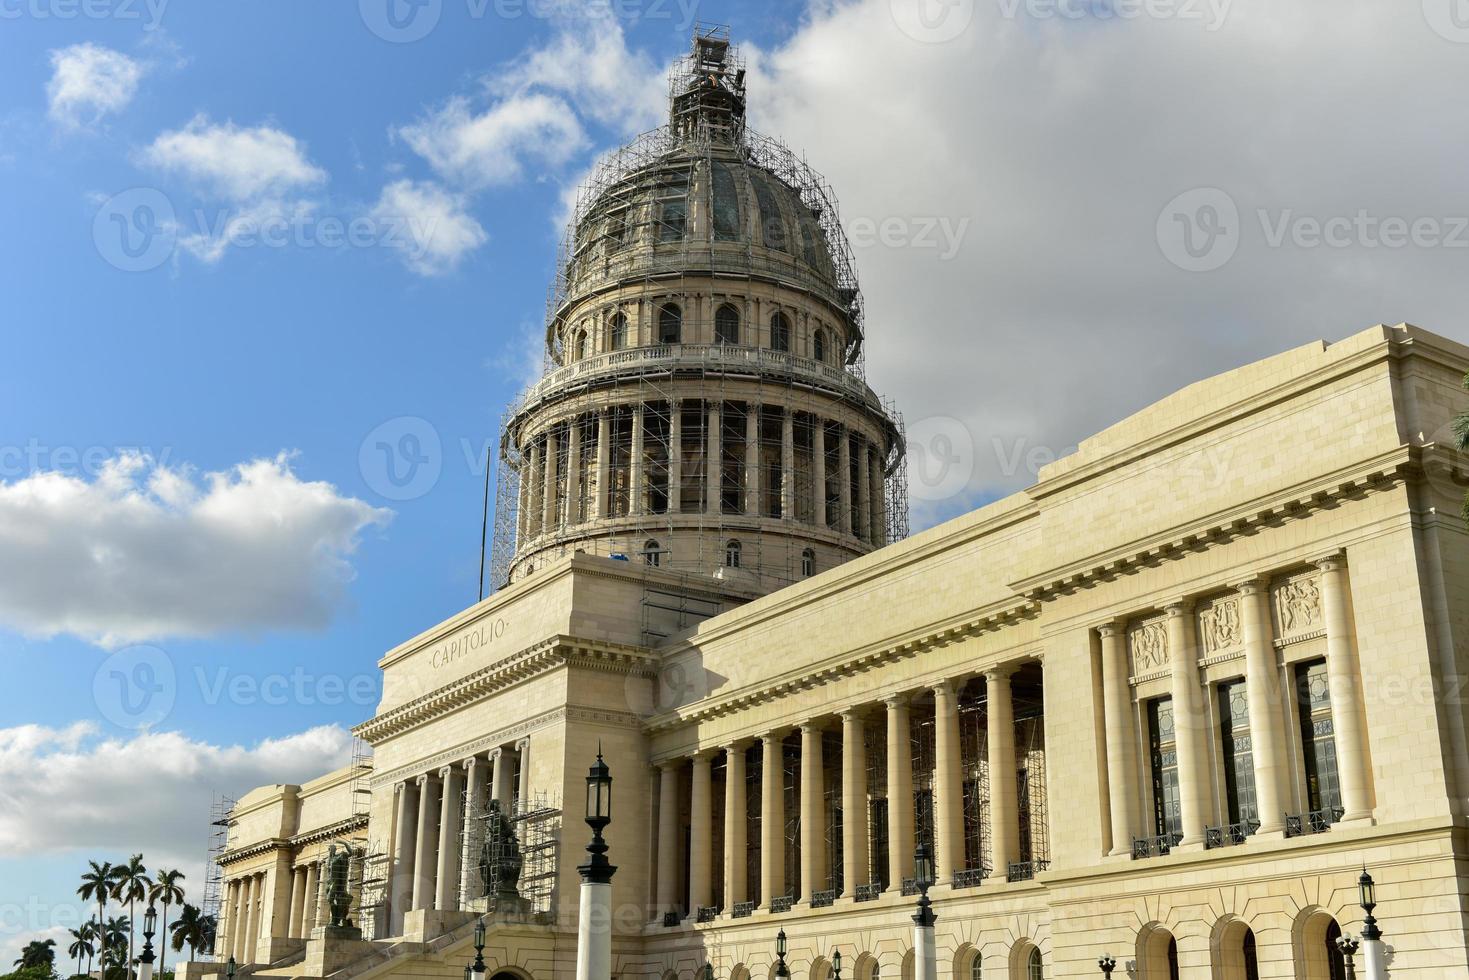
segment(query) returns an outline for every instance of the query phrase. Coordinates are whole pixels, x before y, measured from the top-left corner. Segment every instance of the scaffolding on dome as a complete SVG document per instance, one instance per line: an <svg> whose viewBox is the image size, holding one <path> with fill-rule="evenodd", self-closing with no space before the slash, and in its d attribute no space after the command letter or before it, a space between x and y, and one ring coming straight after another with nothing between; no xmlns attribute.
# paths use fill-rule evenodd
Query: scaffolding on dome
<svg viewBox="0 0 1469 980"><path fill-rule="evenodd" d="M670 122L605 155L578 190L548 290L542 378L509 404L502 420L487 588L497 590L535 564L523 560L532 543L536 564L583 550L645 563L682 577L684 587L644 599L644 640L652 645L726 608L719 597L744 589L752 598L829 567L833 557L812 550L785 520L773 532L768 519L790 518L859 538L859 547L835 544L844 559L908 536L905 438L900 417L865 385L864 307L851 250L830 184L783 143L745 128L743 120L744 63L725 26L699 26L690 53L670 72ZM732 344L718 334L727 283L756 279L805 292L841 327L842 348L819 358L755 341L773 318L751 316L748 296L735 329L749 331ZM774 248L742 214L736 235L687 235L687 223L710 219L696 190L713 193L714 170L729 160L744 169L746 183L734 194L748 209L766 181L784 184L798 203L779 209L780 243ZM552 421L557 438L522 444L515 430L554 402L586 405L574 419ZM582 312L587 298L613 289L632 314L616 325L599 312L591 327ZM868 431L813 424L834 402L846 416L886 420ZM661 335L669 295L680 296L676 339ZM782 412L793 419L794 459L782 457ZM604 454L608 487L597 485L597 460ZM545 481L550 448L555 478ZM588 533L594 519L612 526ZM817 503L815 479L825 480ZM692 336L716 342L685 343Z"/></svg>

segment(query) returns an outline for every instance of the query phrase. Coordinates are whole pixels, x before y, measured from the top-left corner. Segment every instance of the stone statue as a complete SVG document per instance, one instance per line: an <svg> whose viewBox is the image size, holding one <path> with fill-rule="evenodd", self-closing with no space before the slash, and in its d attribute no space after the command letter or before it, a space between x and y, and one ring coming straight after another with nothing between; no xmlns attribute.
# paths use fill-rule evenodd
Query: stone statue
<svg viewBox="0 0 1469 980"><path fill-rule="evenodd" d="M344 928L349 926L348 917L352 900L349 888L349 876L352 851L350 847L333 844L328 849L327 866L328 884L327 901L331 918L331 925L335 928Z"/></svg>
<svg viewBox="0 0 1469 980"><path fill-rule="evenodd" d="M489 896L491 908L518 908L523 901L516 887L522 870L522 857L513 826L497 800L489 803L485 820L485 832L479 867L485 895Z"/></svg>

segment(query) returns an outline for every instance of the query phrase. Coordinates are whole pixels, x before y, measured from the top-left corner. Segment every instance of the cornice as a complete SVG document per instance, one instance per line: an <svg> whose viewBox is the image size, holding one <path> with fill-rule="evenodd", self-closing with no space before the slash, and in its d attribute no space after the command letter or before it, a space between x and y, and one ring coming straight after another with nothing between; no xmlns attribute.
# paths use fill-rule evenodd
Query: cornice
<svg viewBox="0 0 1469 980"><path fill-rule="evenodd" d="M298 847L339 837L348 832L360 828L365 828L368 824L368 817L367 813L361 813L329 825L298 834L289 839L289 844L294 847Z"/></svg>
<svg viewBox="0 0 1469 980"><path fill-rule="evenodd" d="M1116 577L1225 544L1264 527L1301 519L1350 499L1388 490L1409 479L1420 467L1417 447L1400 446L1369 460L1290 489L1214 515L1204 520L1172 531L1010 583L1012 590L1041 603Z"/></svg>
<svg viewBox="0 0 1469 980"><path fill-rule="evenodd" d="M355 727L353 733L373 744L410 730L448 713L530 679L566 666L623 674L654 674L658 659L646 648L623 644L589 640L557 634L373 718Z"/></svg>
<svg viewBox="0 0 1469 980"><path fill-rule="evenodd" d="M239 847L225 852L218 857L217 862L221 867L229 864L291 846L291 841L285 838L274 837Z"/></svg>

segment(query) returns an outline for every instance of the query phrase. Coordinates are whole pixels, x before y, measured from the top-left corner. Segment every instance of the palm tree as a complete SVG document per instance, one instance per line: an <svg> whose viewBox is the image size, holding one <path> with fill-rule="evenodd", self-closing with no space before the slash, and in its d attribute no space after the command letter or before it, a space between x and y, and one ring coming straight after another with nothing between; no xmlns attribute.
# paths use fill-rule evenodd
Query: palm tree
<svg viewBox="0 0 1469 980"><path fill-rule="evenodd" d="M127 864L118 868L113 896L118 901L127 903L129 911L128 915L127 962L130 972L134 956L134 947L136 920L136 902L145 899L152 883L148 877L140 853L131 856Z"/></svg>
<svg viewBox="0 0 1469 980"><path fill-rule="evenodd" d="M75 958L77 967L76 974L82 974L82 956L86 956L88 960L88 972L90 972L90 960L94 950L91 942L92 932L91 923L84 923L80 929L70 931L73 940L68 949L69 955Z"/></svg>
<svg viewBox="0 0 1469 980"><path fill-rule="evenodd" d="M156 874L155 880L149 888L147 897L150 904L159 903L163 904L163 929L168 930L168 912L170 905L182 902L184 898L184 892L178 883L184 880L185 876L178 870L160 870ZM160 955L158 972L161 976L165 971L166 945L160 936Z"/></svg>
<svg viewBox="0 0 1469 980"><path fill-rule="evenodd" d="M201 917L200 924L201 933L203 940L202 946L208 954L213 954L217 935L217 917L211 913Z"/></svg>
<svg viewBox="0 0 1469 980"><path fill-rule="evenodd" d="M19 969L23 969L35 967L51 967L54 963L54 938L43 940L31 940L23 949L21 957L15 960L14 965Z"/></svg>
<svg viewBox="0 0 1469 980"><path fill-rule="evenodd" d="M129 960L125 951L129 924L127 919L119 915L107 921L103 929L105 952L102 962L102 974L105 979L109 967L123 969L126 976Z"/></svg>
<svg viewBox="0 0 1469 980"><path fill-rule="evenodd" d="M115 884L117 868L109 862L89 861L90 869L82 875L82 883L76 893L83 899L95 898L98 904L97 930L96 937L99 942L99 955L105 961L107 950L107 935L102 927L105 922L105 904Z"/></svg>
<svg viewBox="0 0 1469 980"><path fill-rule="evenodd" d="M171 924L171 946L177 952L181 952L185 944L190 948L190 960L197 958L197 950L206 945L205 923L210 917L203 915L198 907L185 903L181 910L180 917Z"/></svg>

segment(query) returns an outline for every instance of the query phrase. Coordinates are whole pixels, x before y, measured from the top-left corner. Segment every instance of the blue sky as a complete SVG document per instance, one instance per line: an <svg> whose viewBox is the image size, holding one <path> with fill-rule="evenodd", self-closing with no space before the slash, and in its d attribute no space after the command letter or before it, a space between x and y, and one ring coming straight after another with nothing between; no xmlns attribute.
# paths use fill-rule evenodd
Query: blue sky
<svg viewBox="0 0 1469 980"><path fill-rule="evenodd" d="M1469 36L1442 1L1389 6L1377 0L1154 2L1148 8L1077 0L698 0L557 1L431 0L395 30L381 0L360 3L0 0L0 632L0 963L20 939L67 925L75 879L89 856L179 865L198 881L210 793L309 777L343 758L347 728L373 713L379 655L475 599L484 453L506 403L531 377L566 196L601 151L660 121L667 64L686 49L691 19L732 24L750 60L752 123L802 149L837 189L867 299L869 381L906 414L915 527L926 526L1029 484L1080 439L1190 382L1297 345L1406 319L1464 341L1463 159L1469 154ZM1426 221L1438 234L1384 246L1379 231L1387 221ZM403 493L387 475L383 444L417 477ZM1322 245L1311 228L1347 218L1347 239ZM285 234L273 245L249 221Z"/></svg>

